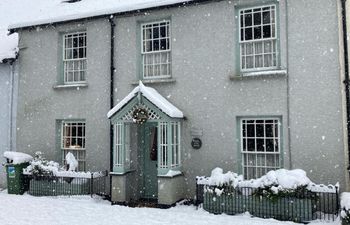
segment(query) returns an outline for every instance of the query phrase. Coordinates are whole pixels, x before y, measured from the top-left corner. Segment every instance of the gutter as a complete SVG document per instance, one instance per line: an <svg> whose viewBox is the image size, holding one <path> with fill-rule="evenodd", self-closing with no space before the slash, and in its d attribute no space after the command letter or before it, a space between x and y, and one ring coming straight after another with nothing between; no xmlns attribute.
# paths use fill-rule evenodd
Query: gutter
<svg viewBox="0 0 350 225"><path fill-rule="evenodd" d="M115 36L115 24L113 15L111 15L108 19L108 20L110 24L110 70L110 109L112 109L114 105L114 73L115 69L114 62L114 56ZM113 171L113 127L111 123L110 124L110 171ZM112 178L110 175L110 195L112 192Z"/></svg>
<svg viewBox="0 0 350 225"><path fill-rule="evenodd" d="M9 61L10 69L10 101L9 118L10 118L9 125L9 149L7 150L12 151L13 151L13 126L14 114L13 110L14 106L14 83L15 69L14 67L15 59Z"/></svg>
<svg viewBox="0 0 350 225"><path fill-rule="evenodd" d="M144 15L144 13L149 11L156 10L167 9L181 7L185 7L193 5L198 5L212 2L216 2L225 1L223 0L193 0L191 1L184 1L179 3L175 3L166 5L150 7L146 8L133 10L125 11L114 13L103 14L94 16L89 16L75 19L71 19L64 21L60 21L48 23L39 23L37 24L20 27L9 27L9 34L11 34L18 31L18 30L25 29L34 29L39 26L43 26L65 24L71 22L76 22L94 19L110 17L108 16L113 15L116 17L119 16L132 16L136 14Z"/></svg>
<svg viewBox="0 0 350 225"><path fill-rule="evenodd" d="M345 79L343 82L345 86L346 104L346 111L347 115L346 119L347 127L347 132L348 152L348 162L349 164L347 169L349 170L350 168L350 93L349 89L350 85L349 74L349 64L348 47L347 32L347 28L346 7L346 0L341 0L342 23L343 35L344 55L344 67L345 65L344 72Z"/></svg>

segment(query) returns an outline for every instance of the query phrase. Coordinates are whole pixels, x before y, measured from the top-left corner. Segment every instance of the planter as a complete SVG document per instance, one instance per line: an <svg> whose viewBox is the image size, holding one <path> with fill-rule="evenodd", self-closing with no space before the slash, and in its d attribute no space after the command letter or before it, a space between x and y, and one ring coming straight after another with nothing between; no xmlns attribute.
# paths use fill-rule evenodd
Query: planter
<svg viewBox="0 0 350 225"><path fill-rule="evenodd" d="M246 196L241 194L237 194L237 192L227 193L223 193L219 196L214 193L207 191L204 196L203 208L209 212L216 214L224 213L232 215L241 213L248 212L254 216L265 218L274 218L280 220L285 220L299 222L304 222L311 221L313 216L313 205L311 199L303 199L291 197L283 197L273 201L270 200L265 197L253 196Z"/></svg>

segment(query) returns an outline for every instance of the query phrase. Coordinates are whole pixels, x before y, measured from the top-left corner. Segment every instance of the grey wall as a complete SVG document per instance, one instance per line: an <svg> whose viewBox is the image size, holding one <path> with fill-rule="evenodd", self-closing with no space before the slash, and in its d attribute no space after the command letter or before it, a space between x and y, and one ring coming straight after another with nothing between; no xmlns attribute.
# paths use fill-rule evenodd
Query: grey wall
<svg viewBox="0 0 350 225"><path fill-rule="evenodd" d="M289 65L290 97L291 140L292 164L294 168L302 168L310 175L308 176L316 181L325 183L340 181L342 185L341 188L346 188L344 186L346 165L345 165L342 129L341 89L339 53L338 32L337 1L323 1L321 5L318 0L300 0L298 1L289 1L289 8L288 12L289 22L288 32L289 36Z"/></svg>
<svg viewBox="0 0 350 225"><path fill-rule="evenodd" d="M53 26L20 32L20 45L23 49L19 57L20 67L19 98L17 134L17 150L33 154L37 151L42 151L47 159L61 161L61 152L57 143L56 120L69 119L86 119L86 151L87 169L95 171L109 169L109 121L105 118L109 108L109 72L110 42L108 21L100 19L92 22L76 23L54 27ZM87 30L87 46L88 67L87 79L88 87L58 89L53 87L57 82L60 70L58 66L62 60L60 41L64 32L79 31Z"/></svg>
<svg viewBox="0 0 350 225"><path fill-rule="evenodd" d="M187 197L193 197L195 188L195 175L210 175L210 171L218 166L224 169L241 173L237 129L239 117L275 116L281 118L282 126L282 148L283 166L288 169L293 168L303 168L312 180L318 183L344 183L344 154L342 126L340 80L340 70L338 54L338 27L336 2L332 0L323 0L321 5L318 0L307 0L279 1L280 69L288 69L288 75L248 77L230 80L230 76L237 75L237 62L238 53L237 40L236 7L264 2L259 0L214 2L200 5L152 11L138 15L115 18L116 25L115 66L115 105L135 87L135 83L139 78L140 37L139 26L140 22L171 18L172 60L172 76L176 82L145 84L153 87L177 107L183 111L187 119L183 122L182 135L182 162L186 186L185 190ZM109 122L106 118L109 99L109 29L107 21L99 19L81 24L73 24L21 32L21 45L27 48L21 52L20 61L21 65L20 94L18 114L17 150L31 152L39 150L46 152L47 158L57 158L57 151L55 147L55 120L69 118L85 118L87 126L87 149L88 167L94 169L103 167L108 169L109 143ZM84 28L88 31L88 87L79 89L52 89L57 77L58 47L59 32ZM203 129L203 147L199 150L191 149L191 127Z"/></svg>
<svg viewBox="0 0 350 225"><path fill-rule="evenodd" d="M117 70L115 82L117 89L117 100L121 100L135 86L131 85L139 78L140 37L138 32L140 22L171 18L172 60L172 76L176 81L169 83L145 84L153 87L185 113L187 120L183 123L182 136L182 147L183 165L188 196L193 197L196 175L210 175L210 171L218 166L226 170L241 172L240 167L237 127L240 116L276 116L282 118L282 150L283 166L288 169L293 168L303 168L312 180L318 183L339 182L344 185L344 175L342 119L341 111L340 70L338 54L338 27L336 1L324 0L321 7L318 0L279 1L280 69L288 69L287 76L264 76L230 80L230 75L237 75L236 58L238 54L236 34L237 30L235 8L263 1L225 1L181 8L165 9L161 11L154 11L138 16L117 18L117 42L115 50ZM191 138L191 127L203 129L203 147L199 150L193 150L190 145ZM290 134L288 127L288 115L290 115ZM289 90L286 86L289 81Z"/></svg>

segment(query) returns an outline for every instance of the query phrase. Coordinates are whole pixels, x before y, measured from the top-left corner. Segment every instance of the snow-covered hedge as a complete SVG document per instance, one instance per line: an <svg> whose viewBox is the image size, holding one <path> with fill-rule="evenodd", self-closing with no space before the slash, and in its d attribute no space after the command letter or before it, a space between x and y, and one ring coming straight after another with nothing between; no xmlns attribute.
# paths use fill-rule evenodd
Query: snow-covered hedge
<svg viewBox="0 0 350 225"><path fill-rule="evenodd" d="M41 152L36 152L35 158L31 161L29 166L28 167L24 169L23 173L28 175L32 175L36 177L45 176L67 177L78 178L89 178L93 175L94 178L98 177L103 176L103 173L99 172L78 172L74 171L76 168L78 163L73 154L69 153L67 154L66 161L68 162L69 166L68 171L63 167L60 166L59 163L53 161L49 161L47 160L43 157Z"/></svg>
<svg viewBox="0 0 350 225"><path fill-rule="evenodd" d="M211 173L211 177L197 177L197 183L202 185L223 187L229 185L233 186L234 188L238 187L241 188L246 187L264 189L270 189L272 193L277 193L281 191L297 189L303 187L310 191L319 192L328 192L335 193L337 188L338 184L334 185L329 185L315 184L307 177L306 172L300 169L291 170L281 169L273 171L270 171L265 175L257 179L245 180L242 175L239 175L230 171L224 174L222 168L215 168Z"/></svg>

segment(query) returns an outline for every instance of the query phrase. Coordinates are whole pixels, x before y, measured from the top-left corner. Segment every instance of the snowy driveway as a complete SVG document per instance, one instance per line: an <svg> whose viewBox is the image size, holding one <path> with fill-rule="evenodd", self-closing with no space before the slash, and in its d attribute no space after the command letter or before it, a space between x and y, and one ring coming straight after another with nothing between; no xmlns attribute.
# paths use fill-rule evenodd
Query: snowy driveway
<svg viewBox="0 0 350 225"><path fill-rule="evenodd" d="M136 208L132 208L120 206L111 206L109 202L98 199L92 199L89 197L60 197L56 198L46 197L34 197L27 195L19 196L13 195L9 195L5 192L0 192L0 225L7 225L73 225L131 225L215 225L223 224L228 225L279 225L296 224L291 222L284 222L268 219L251 218L247 215L241 216L213 215L201 209L197 210L192 206L179 206L169 209ZM310 224L325 225L339 225L340 221L329 223L319 223L315 222Z"/></svg>

